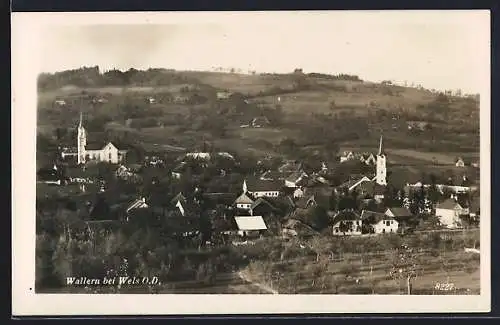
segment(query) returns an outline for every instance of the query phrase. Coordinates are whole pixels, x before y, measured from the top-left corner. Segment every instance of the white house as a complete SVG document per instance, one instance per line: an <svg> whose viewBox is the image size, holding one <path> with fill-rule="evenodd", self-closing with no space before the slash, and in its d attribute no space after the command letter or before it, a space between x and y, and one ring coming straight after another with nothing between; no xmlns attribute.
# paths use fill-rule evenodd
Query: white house
<svg viewBox="0 0 500 325"><path fill-rule="evenodd" d="M296 198L300 198L304 196L304 192L302 188L296 188L293 193L293 197Z"/></svg>
<svg viewBox="0 0 500 325"><path fill-rule="evenodd" d="M455 166L458 167L465 167L465 165L464 160L460 157L458 157L455 162Z"/></svg>
<svg viewBox="0 0 500 325"><path fill-rule="evenodd" d="M263 231L267 230L267 227L262 217L263 216L235 216L234 218L236 222L238 229L238 234L241 236L251 236L260 235Z"/></svg>
<svg viewBox="0 0 500 325"><path fill-rule="evenodd" d="M244 188L246 188L248 193L255 198L264 197L278 197L280 194L283 187L283 183L278 181L267 181L259 179L251 179L248 183L244 182Z"/></svg>
<svg viewBox="0 0 500 325"><path fill-rule="evenodd" d="M246 193L242 193L235 201L234 203L237 209L250 210L251 207L254 202Z"/></svg>
<svg viewBox="0 0 500 325"><path fill-rule="evenodd" d="M334 216L333 221L333 236L346 235L362 235L362 221L360 216L356 213L352 211L341 211Z"/></svg>
<svg viewBox="0 0 500 325"><path fill-rule="evenodd" d="M372 230L374 234L391 233L395 233L398 231L399 225L398 221L394 218L385 214L371 211L363 210L361 214L361 218L364 223L371 225Z"/></svg>
<svg viewBox="0 0 500 325"><path fill-rule="evenodd" d="M301 171L303 172L295 172L288 176L285 180L285 186L289 188L296 188L300 183L302 181L308 176L305 172Z"/></svg>
<svg viewBox="0 0 500 325"><path fill-rule="evenodd" d="M353 152L351 151L344 151L343 155L340 157L340 161L341 163L355 158Z"/></svg>
<svg viewBox="0 0 500 325"><path fill-rule="evenodd" d="M454 198L450 198L443 202L437 204L435 213L439 220L441 224L448 228L457 228L461 226L460 215L465 215L469 213L468 209L463 207L457 202L456 202Z"/></svg>

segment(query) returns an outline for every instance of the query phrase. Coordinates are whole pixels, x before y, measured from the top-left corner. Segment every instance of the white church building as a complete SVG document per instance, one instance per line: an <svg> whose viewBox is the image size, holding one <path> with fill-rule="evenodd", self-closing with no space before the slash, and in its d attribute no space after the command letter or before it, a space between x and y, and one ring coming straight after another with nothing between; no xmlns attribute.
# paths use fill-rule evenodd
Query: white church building
<svg viewBox="0 0 500 325"><path fill-rule="evenodd" d="M66 152L62 153L62 157L69 156L77 156L77 164L84 164L88 162L105 162L115 164L124 162L127 151L118 149L111 141L103 145L101 144L96 145L87 143L87 133L82 123L82 114L80 114L80 119L77 131L77 153L71 152L73 153Z"/></svg>

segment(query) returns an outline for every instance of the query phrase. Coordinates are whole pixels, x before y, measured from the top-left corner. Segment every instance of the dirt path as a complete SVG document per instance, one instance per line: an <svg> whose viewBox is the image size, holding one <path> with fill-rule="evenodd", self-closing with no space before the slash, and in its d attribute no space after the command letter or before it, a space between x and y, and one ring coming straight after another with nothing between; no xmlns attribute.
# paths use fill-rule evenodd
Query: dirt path
<svg viewBox="0 0 500 325"><path fill-rule="evenodd" d="M259 283L253 282L243 271L239 271L237 274L242 280L247 282L251 284L268 293L275 294L279 294L279 292L266 285Z"/></svg>

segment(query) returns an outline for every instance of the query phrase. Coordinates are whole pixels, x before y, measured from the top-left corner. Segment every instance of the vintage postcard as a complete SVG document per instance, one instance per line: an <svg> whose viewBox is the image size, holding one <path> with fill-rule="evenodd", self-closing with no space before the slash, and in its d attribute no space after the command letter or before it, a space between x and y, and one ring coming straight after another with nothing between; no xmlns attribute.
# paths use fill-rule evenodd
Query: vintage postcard
<svg viewBox="0 0 500 325"><path fill-rule="evenodd" d="M85 315L332 313L480 312L490 311L490 17L488 11L301 11L277 12L12 13L13 147L13 315Z"/></svg>

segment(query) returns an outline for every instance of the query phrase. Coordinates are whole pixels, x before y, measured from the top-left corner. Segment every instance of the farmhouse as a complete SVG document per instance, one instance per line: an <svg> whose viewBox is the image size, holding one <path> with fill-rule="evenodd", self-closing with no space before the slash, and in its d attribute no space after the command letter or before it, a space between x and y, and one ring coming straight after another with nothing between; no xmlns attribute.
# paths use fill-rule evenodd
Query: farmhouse
<svg viewBox="0 0 500 325"><path fill-rule="evenodd" d="M455 161L455 166L458 167L465 167L465 163L463 159L460 157L458 157Z"/></svg>
<svg viewBox="0 0 500 325"><path fill-rule="evenodd" d="M296 188L302 184L303 184L306 179L308 176L305 172L301 172L297 171L285 178L285 186L289 188Z"/></svg>
<svg viewBox="0 0 500 325"><path fill-rule="evenodd" d="M311 207L317 206L317 203L314 195L312 195L310 196L301 198L295 202L295 206L302 209L307 209Z"/></svg>
<svg viewBox="0 0 500 325"><path fill-rule="evenodd" d="M261 197L260 197L251 204L250 209L250 214L253 215L257 215L266 216L276 211L277 209L268 201Z"/></svg>
<svg viewBox="0 0 500 325"><path fill-rule="evenodd" d="M37 181L42 183L51 184L61 185L64 181L63 175L56 165L55 165L51 168L44 168L40 169L37 173Z"/></svg>
<svg viewBox="0 0 500 325"><path fill-rule="evenodd" d="M435 215L438 217L441 224L448 228L455 228L460 227L461 223L460 216L462 215L466 215L469 213L468 209L461 206L454 198L450 198L443 202L437 203L436 208Z"/></svg>
<svg viewBox="0 0 500 325"><path fill-rule="evenodd" d="M355 158L354 153L351 151L344 151L342 155L340 157L340 161L341 163L347 161L351 160Z"/></svg>
<svg viewBox="0 0 500 325"><path fill-rule="evenodd" d="M270 123L270 121L264 116L261 116L253 118L250 124L252 127L257 128L263 127L269 125Z"/></svg>
<svg viewBox="0 0 500 325"><path fill-rule="evenodd" d="M362 221L360 216L356 212L352 211L346 211L342 211L336 214L333 218L333 235L337 236L340 235L362 235Z"/></svg>
<svg viewBox="0 0 500 325"><path fill-rule="evenodd" d="M385 211L385 215L394 218L398 221L399 224L408 222L409 219L413 216L409 209L402 207L390 207Z"/></svg>
<svg viewBox="0 0 500 325"><path fill-rule="evenodd" d="M256 198L263 197L278 197L280 194L283 187L282 182L276 181L266 181L258 179L249 179L248 184L245 179L244 184L243 183L244 192L248 192L251 195Z"/></svg>
<svg viewBox="0 0 500 325"><path fill-rule="evenodd" d="M381 234L384 233L396 233L398 230L399 224L396 219L385 214L371 211L363 210L361 214L361 218L369 233Z"/></svg>
<svg viewBox="0 0 500 325"><path fill-rule="evenodd" d="M219 91L216 93L217 99L221 100L228 99L229 99L232 94L231 92L227 91Z"/></svg>
<svg viewBox="0 0 500 325"><path fill-rule="evenodd" d="M238 234L243 237L257 237L263 234L264 231L267 230L267 227L262 217L263 216L235 216L234 218L236 222L238 229Z"/></svg>
<svg viewBox="0 0 500 325"><path fill-rule="evenodd" d="M299 236L305 238L313 236L317 234L317 232L309 226L303 222L299 220L291 218L290 218L286 220L286 221L282 226L282 236L286 238L287 237L294 237Z"/></svg>
<svg viewBox="0 0 500 325"><path fill-rule="evenodd" d="M244 192L235 200L234 205L235 205L237 209L248 210L250 210L253 203L254 203L253 199L248 196L246 192Z"/></svg>

